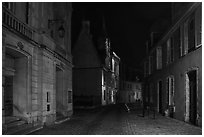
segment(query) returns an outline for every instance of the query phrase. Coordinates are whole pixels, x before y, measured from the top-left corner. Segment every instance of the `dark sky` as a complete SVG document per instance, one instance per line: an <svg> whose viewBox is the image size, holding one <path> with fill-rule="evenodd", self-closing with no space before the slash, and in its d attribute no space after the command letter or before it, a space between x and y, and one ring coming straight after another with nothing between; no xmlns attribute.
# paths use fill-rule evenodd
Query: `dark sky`
<svg viewBox="0 0 204 137"><path fill-rule="evenodd" d="M142 2L126 2L128 3L120 2L95 2L97 3L86 2L84 3L78 2L73 4L72 27L72 46L74 45L78 35L81 27L81 23L82 19L88 19L91 21L91 25L94 24L101 24L104 16L107 31L111 41L111 47L121 59L123 63L124 63L131 67L138 68L141 62L145 55L145 41L149 38L149 34L150 28L155 21L162 19L167 18L171 16L171 3L163 2L165 3L155 2L152 3L148 2L140 3ZM97 31L97 25L92 29Z"/></svg>

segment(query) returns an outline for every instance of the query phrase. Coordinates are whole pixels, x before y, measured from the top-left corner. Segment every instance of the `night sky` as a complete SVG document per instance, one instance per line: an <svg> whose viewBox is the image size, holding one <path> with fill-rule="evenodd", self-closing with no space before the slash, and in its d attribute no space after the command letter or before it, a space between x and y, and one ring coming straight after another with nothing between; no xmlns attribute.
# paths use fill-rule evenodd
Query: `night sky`
<svg viewBox="0 0 204 137"><path fill-rule="evenodd" d="M100 28L104 18L106 25L106 29L110 38L112 50L121 58L121 61L131 67L140 68L141 62L145 55L145 41L149 38L150 34L150 28L154 22L165 18L169 18L171 15L171 3L163 2L165 3L155 2L152 3L148 2L140 3L142 2L130 2L126 3L122 2L99 2L95 3L87 2L83 3L77 2L73 4L72 27L72 48L76 41L78 36L81 29L81 20L90 20L92 28L91 29L91 33L96 36L99 28Z"/></svg>

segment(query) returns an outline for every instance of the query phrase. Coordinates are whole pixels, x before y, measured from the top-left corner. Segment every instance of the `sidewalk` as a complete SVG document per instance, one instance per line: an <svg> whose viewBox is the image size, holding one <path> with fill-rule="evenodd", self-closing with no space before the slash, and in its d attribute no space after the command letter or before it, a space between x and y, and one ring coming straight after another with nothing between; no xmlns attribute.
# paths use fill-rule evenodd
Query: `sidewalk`
<svg viewBox="0 0 204 137"><path fill-rule="evenodd" d="M128 132L129 134L146 135L202 135L202 129L203 128L192 125L191 125L185 122L181 121L171 118L163 116L157 113L154 120L152 112L149 116L146 113L145 117L142 117L141 113L135 112L133 111L128 114L128 118L126 120L128 126L127 127Z"/></svg>
<svg viewBox="0 0 204 137"><path fill-rule="evenodd" d="M114 105L91 110L79 110L74 112L76 112L71 119L63 123L46 127L41 130L37 131L31 134L40 135L202 135L202 129L200 128L178 120L166 117L156 114L155 118L154 120L152 112L148 117L147 112L144 118L141 110L127 111L125 105Z"/></svg>

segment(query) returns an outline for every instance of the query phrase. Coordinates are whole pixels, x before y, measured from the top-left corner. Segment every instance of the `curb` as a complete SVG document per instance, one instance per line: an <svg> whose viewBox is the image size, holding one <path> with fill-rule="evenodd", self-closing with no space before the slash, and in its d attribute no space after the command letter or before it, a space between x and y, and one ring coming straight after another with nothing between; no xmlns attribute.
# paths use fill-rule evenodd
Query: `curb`
<svg viewBox="0 0 204 137"><path fill-rule="evenodd" d="M53 122L56 124L60 124L69 120L70 120L70 118L66 118L58 121Z"/></svg>

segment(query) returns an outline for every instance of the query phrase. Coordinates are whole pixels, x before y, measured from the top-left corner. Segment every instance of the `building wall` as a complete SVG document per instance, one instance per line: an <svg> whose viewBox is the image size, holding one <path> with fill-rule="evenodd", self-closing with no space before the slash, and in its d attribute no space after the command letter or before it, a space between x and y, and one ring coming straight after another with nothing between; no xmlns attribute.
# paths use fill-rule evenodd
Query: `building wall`
<svg viewBox="0 0 204 137"><path fill-rule="evenodd" d="M202 115L201 107L202 105L201 101L202 101L201 95L202 93L202 75L201 77L202 71L202 59L200 58L202 55L202 48L201 48L197 50L191 53L190 53L183 58L179 60L167 68L156 72L154 75L154 77L151 77L148 81L154 85L153 89L154 95L154 102L156 105L157 97L157 83L160 79L162 82L162 89L163 95L162 93L163 98L162 103L163 101L163 110L167 109L166 104L167 101L166 96L167 87L166 86L166 80L168 76L174 76L175 84L175 88L174 86L175 92L175 101L176 105L175 114L175 118L177 118L180 120L184 120L185 98L185 76L188 70L189 71L191 69L198 69L198 99L199 111L199 115L203 116Z"/></svg>
<svg viewBox="0 0 204 137"><path fill-rule="evenodd" d="M103 35L100 37L98 37L99 43L95 43L94 44L92 35L90 32L90 22L88 21L82 21L82 27L76 43L73 48L73 52L74 58L73 57L74 67L73 80L74 98L75 106L86 107L96 107L102 105L112 104L115 103L115 80L113 76L113 72L111 71L110 48L110 43L109 39L104 38L107 37Z"/></svg>
<svg viewBox="0 0 204 137"><path fill-rule="evenodd" d="M183 15L176 23L172 25L172 26L153 49L149 52L149 56L156 57L155 53L158 46L162 48L162 68L156 68L157 61L151 62L147 57L144 71L145 70L149 70L145 72L145 93L144 91L145 104L155 108L161 113L180 120L188 122L188 120L186 120L188 108L186 105L188 101L189 102L187 94L188 94L188 81L186 77L188 72L192 70L196 70L197 76L196 82L197 87L196 91L197 91L196 100L197 98L196 107L197 105L196 120L196 125L201 126L202 124L202 100L201 96L202 92L202 76L201 78L202 70L202 58L201 60L202 52L202 44L200 41L201 29L201 3L191 3L191 8L186 8L189 10L182 11ZM195 20L194 24L194 28L195 33L194 37L190 36L187 32L188 32L186 27L183 28L183 30L181 29L184 24L184 27L193 16ZM169 99L168 94L169 88L172 88L172 97L173 103L169 106ZM192 49L188 48L189 44L190 44L188 39L194 38L195 42ZM169 77L173 78L173 85L167 87L167 78ZM167 45L167 41L171 38L171 47L174 47L168 52ZM158 82L160 81L162 82L161 98L159 94ZM172 58L168 61L169 54ZM178 29L180 29L181 33L178 33Z"/></svg>
<svg viewBox="0 0 204 137"><path fill-rule="evenodd" d="M73 114L72 103L67 99L72 100L72 77L71 43L70 39L71 23L71 3L67 3L61 7L64 13L62 19L64 19L66 23L64 26L66 31L64 38L61 38L57 35L52 37L48 25L48 19L55 19L52 8L55 7L55 3L13 3L15 8L12 14L7 8L3 8L3 15L9 15L13 21L11 22L7 20L7 16L3 16L2 56L3 60L3 80L2 84L5 85L5 79L11 72L6 64L8 64L5 60L7 61L6 54L19 58L14 60L14 64L15 74L13 83L14 87L13 89L14 111L13 115L21 117L34 125L43 124L52 124L56 119L57 104L56 89L56 67L59 66L63 69L63 76L61 80L63 84L62 91L63 98L62 105L64 109L60 109L65 118ZM26 5L30 5L27 7L29 12L28 17L26 14ZM19 28L14 22L21 24L22 28ZM55 48L60 44L61 50ZM3 96L6 94L3 86ZM52 23L58 28L59 24ZM5 121L4 116L4 111L3 114L3 121ZM28 18L28 21L26 25L26 18ZM68 94L68 90L71 94ZM2 103L4 109L4 102L3 104Z"/></svg>
<svg viewBox="0 0 204 137"><path fill-rule="evenodd" d="M102 87L102 72L101 68L91 68L83 69L78 68L80 69L74 69L73 74L74 75L73 82L74 100L74 106L78 106L93 107L101 105Z"/></svg>
<svg viewBox="0 0 204 137"><path fill-rule="evenodd" d="M138 101L142 101L143 100L142 97L142 87L141 83L135 82L125 81L121 81L122 87L119 91L119 102L122 103L134 103Z"/></svg>

